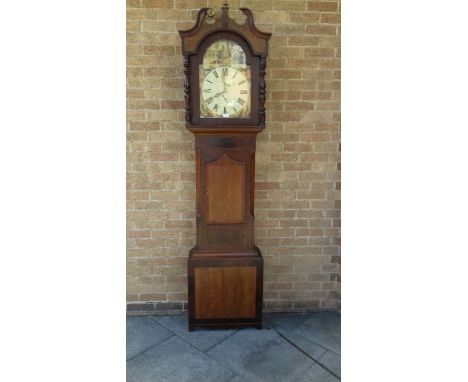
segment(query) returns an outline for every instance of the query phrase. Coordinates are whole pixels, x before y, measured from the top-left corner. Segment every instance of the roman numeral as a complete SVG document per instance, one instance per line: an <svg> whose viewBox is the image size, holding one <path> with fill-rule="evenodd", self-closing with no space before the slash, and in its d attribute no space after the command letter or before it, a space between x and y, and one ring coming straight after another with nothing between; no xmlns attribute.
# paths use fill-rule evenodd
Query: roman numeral
<svg viewBox="0 0 468 382"><path fill-rule="evenodd" d="M242 90L241 89L240 94L246 94L249 92L246 90Z"/></svg>
<svg viewBox="0 0 468 382"><path fill-rule="evenodd" d="M203 91L206 93L210 93L212 89L204 89Z"/></svg>
<svg viewBox="0 0 468 382"><path fill-rule="evenodd" d="M227 111L225 106L224 109L224 114L227 114Z"/></svg>
<svg viewBox="0 0 468 382"><path fill-rule="evenodd" d="M237 109L233 106L234 111L237 112Z"/></svg>
<svg viewBox="0 0 468 382"><path fill-rule="evenodd" d="M206 81L213 84L213 82L207 79Z"/></svg>
<svg viewBox="0 0 468 382"><path fill-rule="evenodd" d="M238 85L241 85L245 83L247 81L245 80L241 81Z"/></svg>
<svg viewBox="0 0 468 382"><path fill-rule="evenodd" d="M218 111L219 106L217 105L219 104L214 104L216 105L212 108L216 111Z"/></svg>
<svg viewBox="0 0 468 382"><path fill-rule="evenodd" d="M213 97L209 97L209 98L205 100L205 103L208 105L212 103L213 99Z"/></svg>
<svg viewBox="0 0 468 382"><path fill-rule="evenodd" d="M234 77L239 73L236 71L232 79L236 78Z"/></svg>
<svg viewBox="0 0 468 382"><path fill-rule="evenodd" d="M228 68L223 68L222 70L222 74L225 76L228 76Z"/></svg>
<svg viewBox="0 0 468 382"><path fill-rule="evenodd" d="M215 77L218 78L219 78L219 76L217 72L215 71L213 72Z"/></svg>
<svg viewBox="0 0 468 382"><path fill-rule="evenodd" d="M241 105L244 105L245 104L245 100L241 98L238 98L237 102Z"/></svg>

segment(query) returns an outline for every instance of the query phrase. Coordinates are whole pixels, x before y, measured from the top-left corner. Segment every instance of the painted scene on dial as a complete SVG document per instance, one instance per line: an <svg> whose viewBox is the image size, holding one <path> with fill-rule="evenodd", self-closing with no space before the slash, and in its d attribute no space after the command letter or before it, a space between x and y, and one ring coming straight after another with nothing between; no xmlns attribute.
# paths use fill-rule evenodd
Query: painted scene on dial
<svg viewBox="0 0 468 382"><path fill-rule="evenodd" d="M208 47L203 59L203 65L199 65L200 101L200 118L250 118L251 106L251 72L250 67L246 63L245 51L235 42L228 40L218 40Z"/></svg>

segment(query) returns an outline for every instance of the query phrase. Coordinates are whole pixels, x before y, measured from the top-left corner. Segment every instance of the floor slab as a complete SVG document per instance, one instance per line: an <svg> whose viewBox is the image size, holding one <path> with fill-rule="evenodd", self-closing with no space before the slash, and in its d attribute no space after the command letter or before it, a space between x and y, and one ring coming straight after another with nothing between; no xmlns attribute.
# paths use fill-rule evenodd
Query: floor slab
<svg viewBox="0 0 468 382"><path fill-rule="evenodd" d="M299 314L293 313L273 314L264 314L264 330L249 329L237 330L207 330L198 329L189 333L186 315L131 317L127 317L127 382L145 382L149 381L166 382L192 381L215 382L260 382L264 381L273 382L338 382L341 374L340 315L331 312Z"/></svg>
<svg viewBox="0 0 468 382"><path fill-rule="evenodd" d="M340 330L341 320L339 315L334 312L319 312L310 314L310 317L293 330L294 333L307 339L323 347L336 353L340 354L341 350L341 337Z"/></svg>
<svg viewBox="0 0 468 382"><path fill-rule="evenodd" d="M292 382L338 382L341 381L326 370L317 364L313 364L304 374Z"/></svg>
<svg viewBox="0 0 468 382"><path fill-rule="evenodd" d="M246 381L238 376L236 376L232 378L229 382L246 382Z"/></svg>
<svg viewBox="0 0 468 382"><path fill-rule="evenodd" d="M155 321L176 335L192 344L194 346L204 352L216 345L226 338L234 334L236 330L216 330L200 329L190 332L188 330L188 320L186 316L158 316L152 317Z"/></svg>
<svg viewBox="0 0 468 382"><path fill-rule="evenodd" d="M330 370L337 375L341 377L341 356L333 352L327 351L326 353L319 358L319 362L325 366Z"/></svg>
<svg viewBox="0 0 468 382"><path fill-rule="evenodd" d="M208 355L233 371L246 381L253 381L280 382L291 381L298 377L313 365L313 361L286 341L273 330L267 330L246 329L240 331L229 337L209 351Z"/></svg>
<svg viewBox="0 0 468 382"><path fill-rule="evenodd" d="M297 328L301 324L309 318L310 318L310 314L298 313L269 313L263 315L264 325L262 325L266 328L270 327L277 328L281 328L289 330L293 330Z"/></svg>
<svg viewBox="0 0 468 382"><path fill-rule="evenodd" d="M279 327L274 329L281 335L296 346L306 353L310 357L316 360L318 359L328 351L321 346L307 339L300 335L294 333L294 331L284 329L284 328Z"/></svg>
<svg viewBox="0 0 468 382"><path fill-rule="evenodd" d="M126 356L127 360L148 349L149 348L158 344L172 336L173 334L155 322L155 321L148 317L129 317L126 321Z"/></svg>
<svg viewBox="0 0 468 382"><path fill-rule="evenodd" d="M186 382L190 381L197 382L203 381L206 382L227 382L231 380L235 377L234 373L209 357L205 354L180 338L174 336L156 346L155 346L140 354L127 363L127 382Z"/></svg>

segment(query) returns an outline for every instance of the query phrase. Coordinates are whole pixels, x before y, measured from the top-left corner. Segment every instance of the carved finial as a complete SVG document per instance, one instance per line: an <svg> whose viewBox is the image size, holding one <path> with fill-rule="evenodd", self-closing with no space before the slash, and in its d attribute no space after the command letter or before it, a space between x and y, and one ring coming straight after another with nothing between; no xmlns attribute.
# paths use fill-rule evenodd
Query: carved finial
<svg viewBox="0 0 468 382"><path fill-rule="evenodd" d="M221 23L222 27L227 28L229 23L229 8L227 2L227 0L225 0L222 8L221 9Z"/></svg>

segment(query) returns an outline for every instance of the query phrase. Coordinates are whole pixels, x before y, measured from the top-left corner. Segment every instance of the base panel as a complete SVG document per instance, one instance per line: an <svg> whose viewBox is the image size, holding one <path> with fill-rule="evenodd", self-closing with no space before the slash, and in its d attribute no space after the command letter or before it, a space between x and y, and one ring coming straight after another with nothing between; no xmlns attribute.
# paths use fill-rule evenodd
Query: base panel
<svg viewBox="0 0 468 382"><path fill-rule="evenodd" d="M198 328L205 328L220 329L254 327L261 329L262 323L263 283L263 259L259 250L256 247L254 251L207 252L191 251L187 262L188 268L189 331Z"/></svg>
<svg viewBox="0 0 468 382"><path fill-rule="evenodd" d="M258 323L233 323L227 324L229 323L219 324L189 324L189 331L192 331L198 329L234 329L255 328L261 331L262 327L262 323Z"/></svg>

